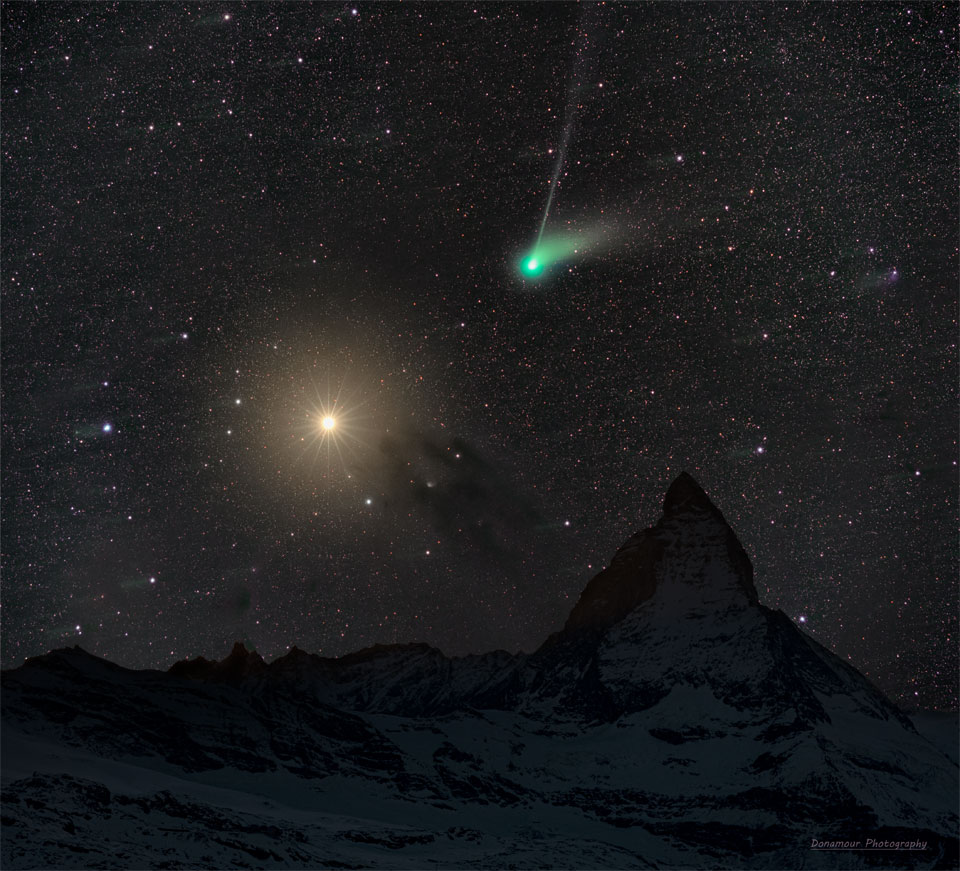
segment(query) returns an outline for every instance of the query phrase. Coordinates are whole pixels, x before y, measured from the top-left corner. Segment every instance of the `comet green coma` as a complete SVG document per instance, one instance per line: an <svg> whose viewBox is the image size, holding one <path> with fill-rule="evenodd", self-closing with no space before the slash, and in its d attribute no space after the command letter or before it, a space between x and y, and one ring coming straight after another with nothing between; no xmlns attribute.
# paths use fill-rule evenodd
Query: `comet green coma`
<svg viewBox="0 0 960 871"><path fill-rule="evenodd" d="M566 261L582 256L595 240L595 234L585 233L546 236L531 250L526 251L517 262L517 270L522 278L529 279L544 277L550 267L560 261Z"/></svg>

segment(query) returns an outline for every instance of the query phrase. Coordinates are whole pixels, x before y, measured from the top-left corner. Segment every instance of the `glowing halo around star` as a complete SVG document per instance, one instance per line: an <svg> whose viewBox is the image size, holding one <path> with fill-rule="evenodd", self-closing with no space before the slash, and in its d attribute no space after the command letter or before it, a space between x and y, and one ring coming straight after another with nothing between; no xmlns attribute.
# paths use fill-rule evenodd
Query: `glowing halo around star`
<svg viewBox="0 0 960 871"><path fill-rule="evenodd" d="M313 402L305 414L306 423L302 432L301 441L307 449L313 448L313 462L320 462L325 456L328 467L339 466L345 470L357 441L356 409L342 404L339 394L334 400Z"/></svg>
<svg viewBox="0 0 960 871"><path fill-rule="evenodd" d="M291 434L301 446L303 453L301 458L314 468L327 474L337 469L348 475L356 462L358 453L364 448L369 446L364 436L368 434L368 422L363 412L364 400L354 391L346 391L342 382L336 391L329 390L322 392L316 384L312 389L313 399L306 397L300 411L300 423L295 426Z"/></svg>

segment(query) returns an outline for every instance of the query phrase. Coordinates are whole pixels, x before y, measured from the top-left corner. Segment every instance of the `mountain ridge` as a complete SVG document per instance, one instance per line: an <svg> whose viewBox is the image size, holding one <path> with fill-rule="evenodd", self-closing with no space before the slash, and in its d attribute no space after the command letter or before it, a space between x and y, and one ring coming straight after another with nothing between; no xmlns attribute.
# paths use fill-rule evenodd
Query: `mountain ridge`
<svg viewBox="0 0 960 871"><path fill-rule="evenodd" d="M798 629L786 615L759 604L748 557L724 517L693 478L683 474L668 488L660 521L630 537L585 588L564 625L532 653L492 652L453 658L426 644L377 645L334 659L292 649L269 663L238 641L223 660L183 659L166 671L125 669L75 648L52 652L3 673L4 867L59 867L70 856L77 866L148 867L160 860L211 867L422 867L431 860L452 867L809 867L811 837L842 840L866 833L927 845L904 856L917 868L956 867L956 760L925 736L944 735L943 723L924 723L924 733L860 673ZM885 867L881 853L816 853L817 867Z"/></svg>

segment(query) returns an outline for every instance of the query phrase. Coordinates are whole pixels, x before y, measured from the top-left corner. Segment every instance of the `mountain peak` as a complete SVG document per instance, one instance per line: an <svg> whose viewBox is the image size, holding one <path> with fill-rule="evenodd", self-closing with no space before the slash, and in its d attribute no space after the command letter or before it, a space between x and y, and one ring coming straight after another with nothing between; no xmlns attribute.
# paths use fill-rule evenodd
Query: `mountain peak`
<svg viewBox="0 0 960 871"><path fill-rule="evenodd" d="M715 512L717 510L699 483L687 471L682 471L669 487L665 496L663 509L665 516L671 516L681 511L694 510Z"/></svg>
<svg viewBox="0 0 960 871"><path fill-rule="evenodd" d="M654 527L638 531L620 547L609 565L590 581L567 620L565 631L604 630L616 624L665 585L674 586L678 574L689 575L683 582L688 588L700 588L711 602L730 599L757 605L758 599L753 583L752 565L736 536L698 482L686 472L681 472L668 488L664 501L664 514ZM726 566L726 571L716 572L720 565ZM676 567L683 564L683 573Z"/></svg>
<svg viewBox="0 0 960 871"><path fill-rule="evenodd" d="M179 677L201 680L215 679L229 682L241 679L248 675L260 673L267 667L263 659L256 651L249 651L241 641L235 642L229 655L219 662L211 661L199 656L192 660L181 660L170 667L169 672Z"/></svg>
<svg viewBox="0 0 960 871"><path fill-rule="evenodd" d="M244 644L240 641L236 641L233 646L231 652L228 657L228 659L233 659L246 660L251 652L247 650Z"/></svg>
<svg viewBox="0 0 960 871"><path fill-rule="evenodd" d="M263 658L254 650L248 651L242 642L236 641L228 657L219 663L219 668L227 675L246 674L262 670L265 666Z"/></svg>

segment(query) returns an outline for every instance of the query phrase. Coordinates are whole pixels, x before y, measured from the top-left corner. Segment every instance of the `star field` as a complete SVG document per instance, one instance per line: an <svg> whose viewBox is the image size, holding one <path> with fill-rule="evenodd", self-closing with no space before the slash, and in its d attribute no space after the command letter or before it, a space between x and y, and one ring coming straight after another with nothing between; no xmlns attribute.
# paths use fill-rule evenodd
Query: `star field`
<svg viewBox="0 0 960 871"><path fill-rule="evenodd" d="M428 641L450 654L535 647L560 626L585 585L630 534L657 521L665 487L684 468L702 483L752 556L761 602L786 614L904 705L957 707L957 9L949 4L146 4L4 4L2 11L2 446L3 666L73 643L128 667L165 667L185 656L221 657L240 639L271 659L294 645L335 656L377 643ZM553 178L557 179L543 238L564 238L560 259L534 281L516 267L534 248Z"/></svg>

